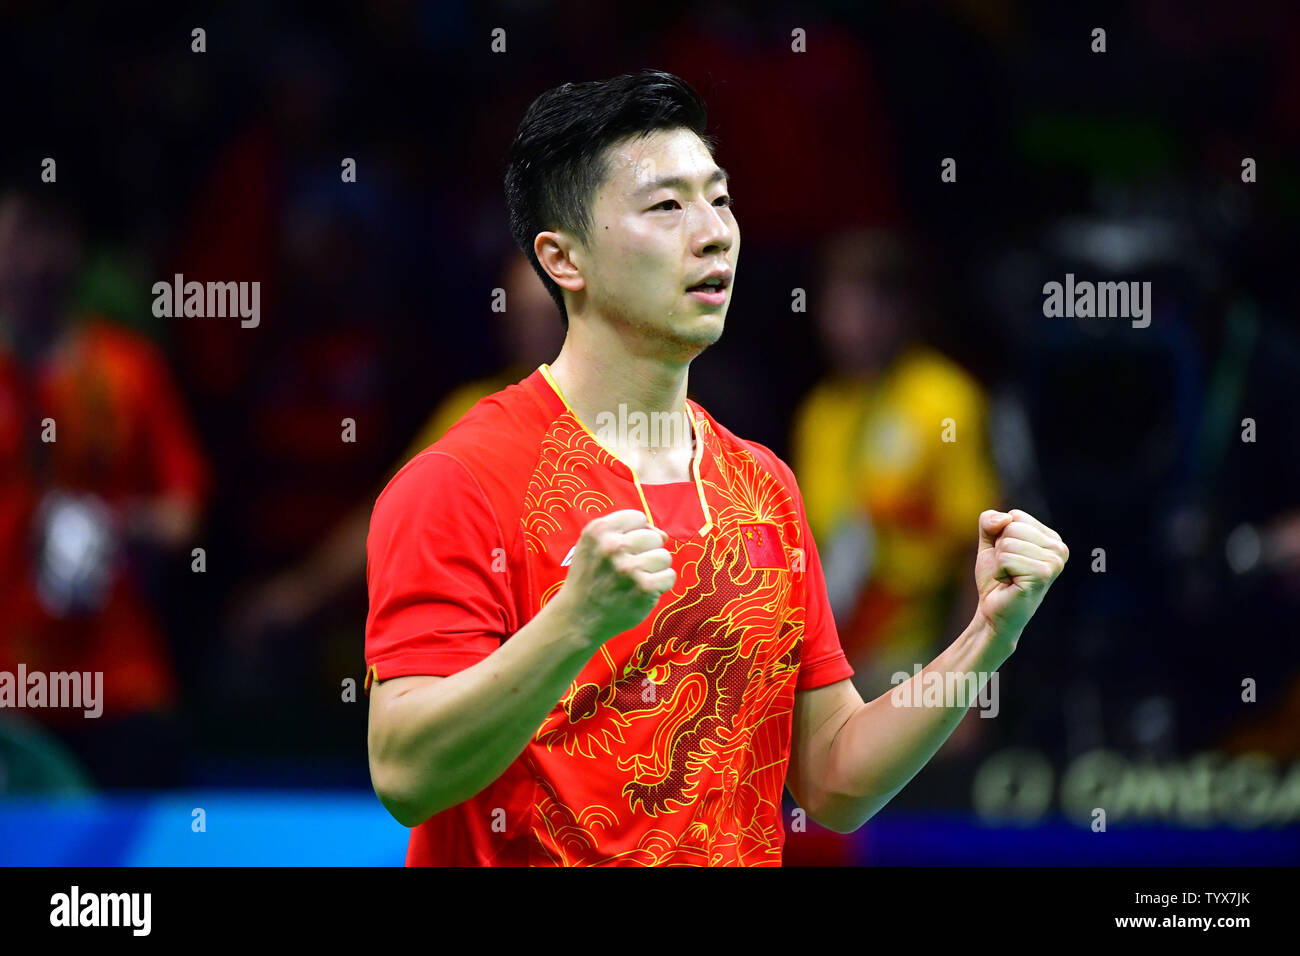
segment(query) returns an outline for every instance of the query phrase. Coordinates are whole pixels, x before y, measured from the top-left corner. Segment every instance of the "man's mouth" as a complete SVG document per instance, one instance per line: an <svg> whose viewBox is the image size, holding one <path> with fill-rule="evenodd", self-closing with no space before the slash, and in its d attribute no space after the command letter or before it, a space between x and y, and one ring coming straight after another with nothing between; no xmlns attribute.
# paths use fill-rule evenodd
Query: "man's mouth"
<svg viewBox="0 0 1300 956"><path fill-rule="evenodd" d="M687 293L700 302L713 306L722 306L726 301L727 293L725 288L713 286L695 286Z"/></svg>
<svg viewBox="0 0 1300 956"><path fill-rule="evenodd" d="M716 277L690 287L686 290L692 297L706 304L715 306L724 304L726 300L728 285L725 277Z"/></svg>

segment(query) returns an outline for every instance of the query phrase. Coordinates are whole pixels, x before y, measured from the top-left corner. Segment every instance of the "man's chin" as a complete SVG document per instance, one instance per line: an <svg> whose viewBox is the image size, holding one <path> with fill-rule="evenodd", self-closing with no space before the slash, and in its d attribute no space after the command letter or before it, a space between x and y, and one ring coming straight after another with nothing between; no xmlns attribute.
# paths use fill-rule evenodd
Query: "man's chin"
<svg viewBox="0 0 1300 956"><path fill-rule="evenodd" d="M692 316L688 322L683 322L672 330L675 335L687 349L694 349L696 354L715 343L721 338L725 323L725 312L719 311Z"/></svg>
<svg viewBox="0 0 1300 956"><path fill-rule="evenodd" d="M677 311L659 319L640 322L632 321L624 328L643 343L642 348L649 347L650 352L673 361L688 361L719 340L723 332L725 321L725 309L705 311Z"/></svg>

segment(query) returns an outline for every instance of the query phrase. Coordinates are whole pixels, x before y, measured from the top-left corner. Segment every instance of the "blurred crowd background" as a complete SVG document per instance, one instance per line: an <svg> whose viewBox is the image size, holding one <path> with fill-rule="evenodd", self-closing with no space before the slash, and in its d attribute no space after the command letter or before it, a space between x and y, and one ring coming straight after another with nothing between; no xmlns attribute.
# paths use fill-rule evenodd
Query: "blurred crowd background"
<svg viewBox="0 0 1300 956"><path fill-rule="evenodd" d="M192 787L367 787L362 642L366 604L364 539L372 501L389 476L477 400L555 357L564 334L556 308L509 239L501 178L506 148L527 104L547 87L652 67L680 74L705 96L736 206L743 247L725 335L691 367L690 394L737 434L765 443L792 464L803 491L840 630L864 697L887 692L891 673L931 659L971 619L977 514L987 507L1026 509L1063 534L1073 557L1002 673L999 717L970 718L894 805L969 810L974 770L1001 747L1032 748L1057 766L1100 746L1139 760L1264 751L1284 764L1300 757L1300 324L1295 242L1300 196L1300 10L1286 2L1101 4L1077 10L1017 2L745 3L389 2L347 8L234 2L206 12L6 3L0 50L6 93L0 192L0 669L104 670L105 714L96 721L52 710L0 711L1 792ZM1152 282L1151 324L1043 316L1043 283L1077 279ZM262 320L154 317L152 285L184 281L260 281ZM57 442L39 441L45 417L57 421ZM1241 702L1244 678L1257 681L1258 702ZM806 53L791 52L792 29L806 30ZM956 420L957 442L941 441L943 418ZM57 181L41 182L44 158L56 159ZM507 311L491 311L496 287L507 289ZM356 182L341 181L343 159L356 160Z"/></svg>

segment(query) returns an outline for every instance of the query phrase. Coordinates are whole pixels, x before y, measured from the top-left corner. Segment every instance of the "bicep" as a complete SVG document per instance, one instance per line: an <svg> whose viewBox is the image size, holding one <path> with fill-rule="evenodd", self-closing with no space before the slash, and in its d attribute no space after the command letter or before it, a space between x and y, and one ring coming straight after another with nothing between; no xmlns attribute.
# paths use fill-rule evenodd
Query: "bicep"
<svg viewBox="0 0 1300 956"><path fill-rule="evenodd" d="M827 785L827 771L831 746L839 730L857 708L863 705L863 699L850 679L846 678L822 687L796 692L793 714L791 753L787 784L797 803L815 816L815 810Z"/></svg>
<svg viewBox="0 0 1300 956"><path fill-rule="evenodd" d="M432 451L423 453L402 469L376 501L366 542L369 607L365 635L365 658L368 672L376 681L416 675L449 675L487 658L516 628L509 564L502 568L496 562L507 549L491 506L478 483L463 464L450 456ZM400 685L380 698L403 693Z"/></svg>
<svg viewBox="0 0 1300 956"><path fill-rule="evenodd" d="M442 676L424 675L409 675L373 682L369 696L368 727L369 750L373 758L380 747L376 746L401 723L403 711L400 700L410 692L435 685L444 680Z"/></svg>
<svg viewBox="0 0 1300 956"><path fill-rule="evenodd" d="M446 677L430 675L407 675L374 682L370 691L369 716L372 727L376 721L377 715L381 720L385 714L391 713L397 701L406 694L421 687L432 686L444 680Z"/></svg>

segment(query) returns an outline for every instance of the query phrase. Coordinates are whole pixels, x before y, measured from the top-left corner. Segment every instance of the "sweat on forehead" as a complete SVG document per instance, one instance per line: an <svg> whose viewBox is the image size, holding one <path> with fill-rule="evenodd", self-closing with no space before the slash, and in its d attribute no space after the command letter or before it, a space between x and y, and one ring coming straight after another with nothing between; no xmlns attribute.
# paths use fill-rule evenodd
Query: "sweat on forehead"
<svg viewBox="0 0 1300 956"><path fill-rule="evenodd" d="M680 128L668 130L657 130L645 135L627 138L609 147L607 154L621 168L638 172L652 170L656 165L668 160L712 163L712 153L706 144L691 130Z"/></svg>

